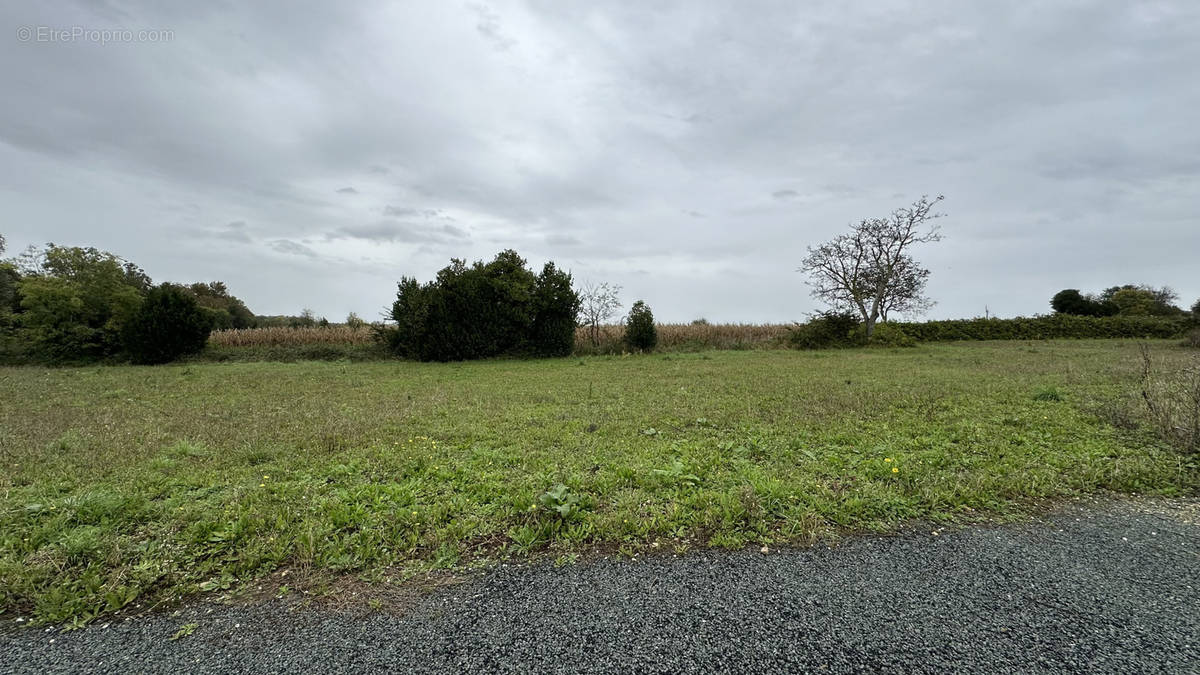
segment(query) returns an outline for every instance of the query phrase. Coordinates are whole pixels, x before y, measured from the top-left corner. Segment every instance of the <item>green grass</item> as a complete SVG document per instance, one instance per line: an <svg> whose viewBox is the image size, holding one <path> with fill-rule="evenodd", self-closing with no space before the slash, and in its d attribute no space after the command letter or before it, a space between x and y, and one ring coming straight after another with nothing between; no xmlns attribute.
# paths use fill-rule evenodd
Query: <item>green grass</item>
<svg viewBox="0 0 1200 675"><path fill-rule="evenodd" d="M1115 341L930 345L908 350L757 351L438 364L395 362L212 363L154 367L0 368L0 606L7 615L79 624L120 608L238 586L282 568L395 580L437 568L457 569L507 556L546 554L569 560L595 548L627 552L807 542L819 534L851 529L885 530L911 519L970 520L1018 512L1039 499L1101 489L1172 494L1197 490L1196 464L1139 434L1113 429L1089 411L1128 392L1138 367L1135 344ZM1154 348L1166 360L1180 358L1168 342Z"/></svg>

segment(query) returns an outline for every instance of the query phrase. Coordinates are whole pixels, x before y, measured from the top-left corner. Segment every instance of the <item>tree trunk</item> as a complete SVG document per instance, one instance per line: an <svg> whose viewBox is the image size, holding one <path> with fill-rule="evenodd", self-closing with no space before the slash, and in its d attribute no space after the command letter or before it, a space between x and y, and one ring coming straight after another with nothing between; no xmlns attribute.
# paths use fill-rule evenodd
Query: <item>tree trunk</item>
<svg viewBox="0 0 1200 675"><path fill-rule="evenodd" d="M864 323L866 336L868 339L872 336L875 326L877 320L874 318L868 318Z"/></svg>

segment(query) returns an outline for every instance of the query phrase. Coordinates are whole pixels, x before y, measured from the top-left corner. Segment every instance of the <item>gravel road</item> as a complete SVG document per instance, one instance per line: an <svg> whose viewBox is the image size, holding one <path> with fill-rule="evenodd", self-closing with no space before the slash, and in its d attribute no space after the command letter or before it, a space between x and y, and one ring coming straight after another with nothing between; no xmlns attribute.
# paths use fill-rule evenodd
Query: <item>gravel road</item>
<svg viewBox="0 0 1200 675"><path fill-rule="evenodd" d="M1070 504L1037 521L1019 525L943 531L935 536L928 527L893 537L853 537L835 548L731 553L709 552L635 560L604 559L568 567L501 567L462 584L437 590L398 615L286 609L275 603L244 608L200 603L175 612L64 633L37 628L0 631L0 672L308 673L395 672L864 672L1200 672L1200 502L1189 501L1123 500ZM187 623L197 624L193 634L175 641L167 639Z"/></svg>

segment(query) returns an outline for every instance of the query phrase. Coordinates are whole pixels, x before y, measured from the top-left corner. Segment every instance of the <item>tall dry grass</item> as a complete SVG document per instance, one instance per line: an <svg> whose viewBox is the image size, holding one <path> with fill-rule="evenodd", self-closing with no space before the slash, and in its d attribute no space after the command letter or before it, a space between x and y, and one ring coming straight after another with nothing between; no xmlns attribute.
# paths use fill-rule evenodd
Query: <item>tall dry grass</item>
<svg viewBox="0 0 1200 675"><path fill-rule="evenodd" d="M210 334L209 344L213 346L244 347L285 346L298 346L328 344L367 344L373 342L373 334L368 326L352 328L344 324L335 324L325 327L273 327L242 329L234 329L215 331Z"/></svg>
<svg viewBox="0 0 1200 675"><path fill-rule="evenodd" d="M759 325L751 324L658 324L658 349L666 351L674 351L696 349L746 349L782 346L788 334L788 326L776 324ZM275 327L214 331L209 338L209 345L225 347L256 347L367 344L373 342L373 333L369 326L353 328L340 323L325 327L307 327L303 328ZM624 329L622 325L600 326L597 342L593 342L589 328L580 326L576 331L575 354L602 354L621 353L625 348L623 343Z"/></svg>
<svg viewBox="0 0 1200 675"><path fill-rule="evenodd" d="M780 324L657 324L658 350L675 351L694 349L750 349L783 346L789 332L789 326ZM625 350L623 341L624 325L606 325L599 328L597 341L593 341L590 327L582 326L576 329L575 350L576 354L600 354L619 353Z"/></svg>

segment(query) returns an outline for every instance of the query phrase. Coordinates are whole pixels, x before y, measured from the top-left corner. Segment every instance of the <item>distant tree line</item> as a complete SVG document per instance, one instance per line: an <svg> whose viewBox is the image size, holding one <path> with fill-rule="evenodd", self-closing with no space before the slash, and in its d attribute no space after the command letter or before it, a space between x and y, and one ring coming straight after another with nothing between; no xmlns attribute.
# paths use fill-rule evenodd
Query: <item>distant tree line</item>
<svg viewBox="0 0 1200 675"><path fill-rule="evenodd" d="M1055 294L1050 301L1051 306L1055 313L1082 316L1180 316L1186 314L1184 310L1174 304L1179 298L1178 293L1166 286L1160 288L1144 285L1126 284L1107 288L1098 294L1083 294L1077 289L1064 289ZM1199 299L1192 308L1195 313L1200 306Z"/></svg>
<svg viewBox="0 0 1200 675"><path fill-rule="evenodd" d="M257 320L242 301L230 294L222 282L189 284L154 283L139 266L116 255L96 248L59 246L52 243L42 248L31 247L20 255L0 262L0 361L15 362L71 363L116 358L142 363L163 363L203 349L210 330L254 326ZM0 236L0 254L4 242Z"/></svg>

